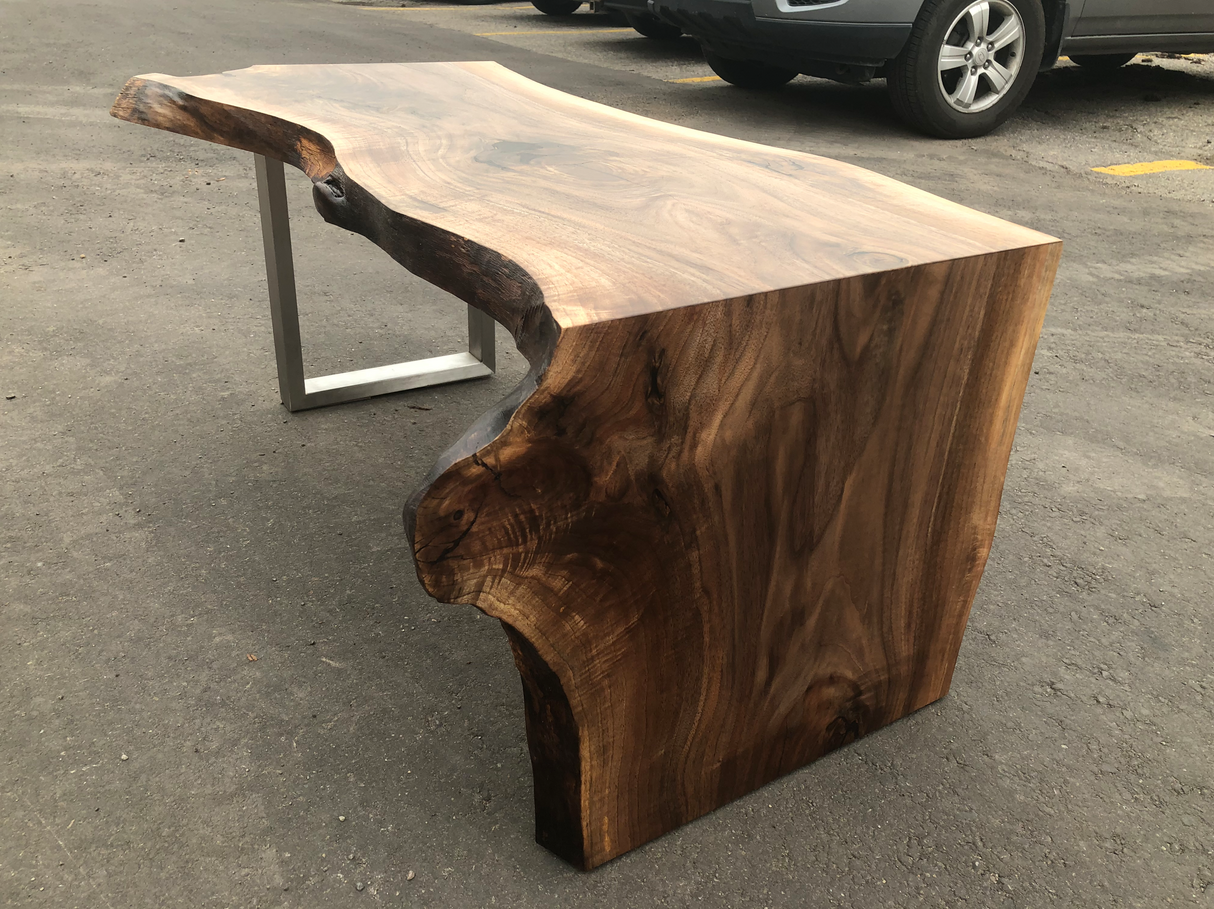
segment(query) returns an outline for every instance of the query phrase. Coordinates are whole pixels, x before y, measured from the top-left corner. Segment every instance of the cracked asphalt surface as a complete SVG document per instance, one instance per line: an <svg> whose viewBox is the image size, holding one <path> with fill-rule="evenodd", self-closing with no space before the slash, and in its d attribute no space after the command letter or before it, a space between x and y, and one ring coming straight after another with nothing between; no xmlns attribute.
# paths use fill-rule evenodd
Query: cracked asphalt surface
<svg viewBox="0 0 1214 909"><path fill-rule="evenodd" d="M1022 113L994 136L958 144L920 138L897 125L880 85L851 88L803 78L771 95L674 80L708 73L688 41L666 50L587 12L557 23L519 4L391 11L314 0L161 4L143 0L0 1L0 461L0 906L388 906L1105 907L1214 906L1214 680L1210 597L1214 572L1214 169L1121 178L1091 172L1093 166L1178 158L1214 165L1214 65L1210 58L1141 60L1106 80L1065 65L1041 78ZM520 686L499 626L470 608L437 605L420 591L406 550L399 509L436 457L523 374L523 362L500 332L497 377L290 416L278 402L250 155L109 119L106 110L127 76L142 72L205 73L262 63L495 59L538 81L650 117L850 161L1064 239L1064 256L1016 437L997 535L948 698L595 871L579 874L534 844ZM464 338L463 305L414 279L368 244L319 222L299 176L290 182L306 357L313 374L458 350Z"/></svg>

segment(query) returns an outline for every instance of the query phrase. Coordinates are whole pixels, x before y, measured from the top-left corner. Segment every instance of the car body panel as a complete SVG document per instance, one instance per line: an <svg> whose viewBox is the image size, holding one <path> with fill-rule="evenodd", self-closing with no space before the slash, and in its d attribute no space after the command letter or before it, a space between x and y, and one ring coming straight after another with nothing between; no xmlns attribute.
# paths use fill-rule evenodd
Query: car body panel
<svg viewBox="0 0 1214 909"><path fill-rule="evenodd" d="M913 23L924 0L833 0L827 3L808 3L804 0L751 0L756 18L781 19L802 19L828 23L871 25L909 25Z"/></svg>
<svg viewBox="0 0 1214 909"><path fill-rule="evenodd" d="M1062 54L1099 54L1161 52L1182 53L1214 53L1214 32L1209 33L1177 34L1076 35L1063 40Z"/></svg>
<svg viewBox="0 0 1214 909"><path fill-rule="evenodd" d="M1131 36L1197 34L1214 32L1214 0L1085 0L1072 37L1086 37L1122 35Z"/></svg>
<svg viewBox="0 0 1214 909"><path fill-rule="evenodd" d="M925 0L828 0L819 4L808 0L607 0L605 5L621 9L644 9L677 26L717 55L732 59L749 59L841 81L865 81L902 50ZM1214 52L1214 0L1043 0L1050 28L1043 67L1052 66L1056 53L1090 54L1157 51Z"/></svg>
<svg viewBox="0 0 1214 909"><path fill-rule="evenodd" d="M605 9L628 13L649 13L648 0L600 0L600 5Z"/></svg>
<svg viewBox="0 0 1214 909"><path fill-rule="evenodd" d="M868 78L872 69L899 52L910 34L911 24L866 23L807 21L799 19L761 19L756 16L750 0L653 0L649 8L664 20L680 27L708 49L732 59L760 59L774 65L848 81L858 81L858 76L849 78L846 71L823 73L814 66L814 61L869 67Z"/></svg>

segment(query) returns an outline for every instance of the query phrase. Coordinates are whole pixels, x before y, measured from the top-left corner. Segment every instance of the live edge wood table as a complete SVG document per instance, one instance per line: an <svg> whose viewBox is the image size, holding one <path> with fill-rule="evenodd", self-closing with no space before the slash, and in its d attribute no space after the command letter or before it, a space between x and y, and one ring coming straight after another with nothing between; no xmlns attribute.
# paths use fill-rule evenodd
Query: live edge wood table
<svg viewBox="0 0 1214 909"><path fill-rule="evenodd" d="M130 80L112 110L120 118L248 150L305 171L324 219L367 237L402 265L506 326L531 365L527 378L443 455L405 509L420 583L439 601L474 605L502 622L522 678L539 842L581 868L592 868L942 697L948 690L967 618L992 541L1010 449L1060 250L1059 242L846 164L651 121L540 86L492 62L265 67L202 77L141 76Z"/></svg>

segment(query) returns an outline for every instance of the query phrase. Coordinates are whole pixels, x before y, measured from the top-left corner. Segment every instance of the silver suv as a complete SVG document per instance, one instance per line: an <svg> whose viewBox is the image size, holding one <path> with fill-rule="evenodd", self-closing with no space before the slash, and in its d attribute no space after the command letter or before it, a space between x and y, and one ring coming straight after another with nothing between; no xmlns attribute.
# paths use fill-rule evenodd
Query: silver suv
<svg viewBox="0 0 1214 909"><path fill-rule="evenodd" d="M1024 99L1038 71L1052 67L1062 53L1081 66L1112 70L1145 51L1192 53L1214 51L1214 0L644 0L651 15L699 40L711 69L725 81L747 88L775 88L802 74L852 83L884 76L895 108L904 120L930 134L945 138L968 138L988 133L1007 119Z"/></svg>

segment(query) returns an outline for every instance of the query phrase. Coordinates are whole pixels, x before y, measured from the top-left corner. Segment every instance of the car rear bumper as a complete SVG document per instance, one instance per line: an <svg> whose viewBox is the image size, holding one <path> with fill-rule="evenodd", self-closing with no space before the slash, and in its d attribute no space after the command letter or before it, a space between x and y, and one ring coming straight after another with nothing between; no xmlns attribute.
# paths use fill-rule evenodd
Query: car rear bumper
<svg viewBox="0 0 1214 909"><path fill-rule="evenodd" d="M756 17L749 0L652 0L647 8L664 20L682 28L684 32L697 38L707 49L727 58L762 60L771 64L804 71L818 61L874 67L899 54L909 37L912 24L835 22L803 19L773 19Z"/></svg>

